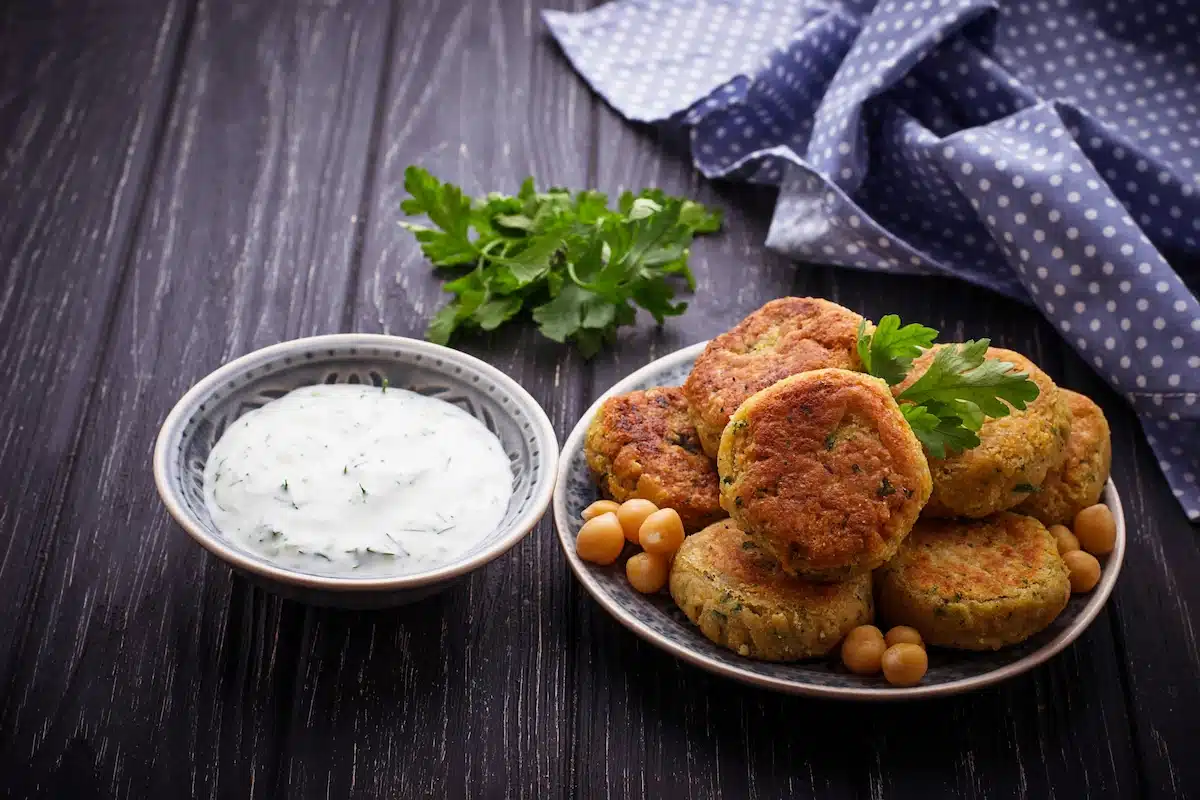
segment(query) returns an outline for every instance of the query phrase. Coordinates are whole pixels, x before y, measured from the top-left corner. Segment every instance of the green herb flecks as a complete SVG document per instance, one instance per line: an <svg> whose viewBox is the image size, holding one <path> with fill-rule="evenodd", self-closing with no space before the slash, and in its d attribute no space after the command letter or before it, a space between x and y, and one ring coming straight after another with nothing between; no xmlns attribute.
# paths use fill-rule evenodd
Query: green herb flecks
<svg viewBox="0 0 1200 800"><path fill-rule="evenodd" d="M1027 483L1019 483L1014 486L1012 491L1015 493L1034 493L1040 491L1040 487Z"/></svg>
<svg viewBox="0 0 1200 800"><path fill-rule="evenodd" d="M411 165L405 172L404 185L410 196L401 203L405 214L426 216L433 225L400 223L417 237L424 254L436 269L454 269L458 273L443 288L455 297L434 316L425 336L443 345L461 330L492 331L527 309L542 334L558 342L572 341L588 358L614 338L618 327L633 323L638 306L649 312L659 324L686 311L686 303L676 302L672 278L683 278L690 290L696 287L687 261L693 236L716 231L721 225L720 213L688 200L669 196L657 189L622 194L615 209L610 209L607 196L596 191L536 190L532 178L525 180L516 196L493 193L471 200L456 186L442 182L423 169Z"/></svg>

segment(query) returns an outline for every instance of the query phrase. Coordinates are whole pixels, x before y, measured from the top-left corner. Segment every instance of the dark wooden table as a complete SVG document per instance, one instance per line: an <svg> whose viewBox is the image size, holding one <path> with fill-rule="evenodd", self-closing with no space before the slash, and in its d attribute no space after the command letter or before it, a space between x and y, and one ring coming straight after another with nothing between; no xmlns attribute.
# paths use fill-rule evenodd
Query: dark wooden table
<svg viewBox="0 0 1200 800"><path fill-rule="evenodd" d="M12 797L830 797L1180 797L1200 795L1200 533L1185 521L1128 410L1033 310L960 284L794 265L762 248L772 195L706 183L650 132L626 125L590 94L543 32L536 2L492 1L26 0L0 9L0 482L0 786ZM826 296L870 316L894 311L959 336L983 336L1028 353L1065 384L1096 397L1113 423L1116 481L1125 500L1131 541L1123 575L1105 611L1074 646L1034 672L972 696L897 706L858 706L777 696L709 676L642 643L599 609L571 578L548 520L510 553L446 595L391 612L357 613L307 608L254 589L191 543L160 507L149 473L157 425L186 388L226 359L298 335L351 330L418 335L443 296L409 235L397 227L403 167L417 162L475 192L513 188L529 173L541 182L608 190L655 185L725 207L727 229L693 249L700 283L691 312L658 331L646 320L590 364L523 325L461 345L512 374L545 406L563 438L598 392L645 362L722 330L768 299L791 293Z"/></svg>

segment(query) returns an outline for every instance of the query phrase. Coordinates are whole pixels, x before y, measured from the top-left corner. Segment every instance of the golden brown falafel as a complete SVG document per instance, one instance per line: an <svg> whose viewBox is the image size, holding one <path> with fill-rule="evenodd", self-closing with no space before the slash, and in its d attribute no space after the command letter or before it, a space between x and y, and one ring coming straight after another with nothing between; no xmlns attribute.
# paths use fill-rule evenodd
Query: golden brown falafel
<svg viewBox="0 0 1200 800"><path fill-rule="evenodd" d="M1013 510L1036 518L1046 525L1071 523L1078 511L1098 503L1111 469L1111 441L1109 425L1101 409L1089 398L1068 390L1060 389L1071 414L1070 432L1066 444L1065 457L1061 466L1050 471L1038 490L1017 506Z"/></svg>
<svg viewBox="0 0 1200 800"><path fill-rule="evenodd" d="M823 299L784 297L767 303L727 332L714 338L697 360L684 386L693 419L706 453L716 457L722 432L734 410L751 395L785 377L805 371L828 367L855 369L861 366L856 347L857 330L863 318L856 313Z"/></svg>
<svg viewBox="0 0 1200 800"><path fill-rule="evenodd" d="M703 452L680 387L664 387L629 393L606 400L590 425L585 440L586 460L603 493L620 503L634 497L648 500L663 508L670 507L679 513L687 530L695 531L725 516L719 504L717 477L714 463Z"/></svg>
<svg viewBox="0 0 1200 800"><path fill-rule="evenodd" d="M1007 417L986 419L978 433L980 444L976 447L941 459L928 457L933 481L932 495L923 513L927 516L980 518L1016 506L1044 481L1049 471L1062 463L1070 422L1070 414L1065 400L1049 376L1023 355L1007 349L989 347L986 358L1011 363L1039 387L1039 396L1022 411L1012 410ZM940 345L919 356L904 381L893 389L897 395L923 375Z"/></svg>
<svg viewBox="0 0 1200 800"><path fill-rule="evenodd" d="M780 561L786 571L817 580L840 580L875 568L892 556L917 518L932 490L929 470L920 445L884 382L865 374L836 369L822 369L791 376L753 395L737 409L723 435L718 459L722 505L753 539Z"/></svg>
<svg viewBox="0 0 1200 800"><path fill-rule="evenodd" d="M732 520L725 520L687 538L675 557L670 578L670 591L676 603L708 639L741 655L769 661L789 661L822 656L834 649L848 631L873 619L871 575L864 574L838 584L810 582L784 573L777 561L755 544Z"/></svg>
<svg viewBox="0 0 1200 800"><path fill-rule="evenodd" d="M881 617L890 625L914 626L928 644L968 650L992 650L1021 642L1048 626L1067 605L1070 595L1068 573L1050 532L1036 519L1007 511L982 520L953 520L921 518L894 558L878 572L877 595Z"/></svg>

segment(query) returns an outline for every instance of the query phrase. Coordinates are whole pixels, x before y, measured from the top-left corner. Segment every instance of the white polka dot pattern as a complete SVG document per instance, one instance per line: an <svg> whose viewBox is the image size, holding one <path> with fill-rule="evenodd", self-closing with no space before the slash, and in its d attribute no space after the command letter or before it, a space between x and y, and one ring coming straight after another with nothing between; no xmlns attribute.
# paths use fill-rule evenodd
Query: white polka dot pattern
<svg viewBox="0 0 1200 800"><path fill-rule="evenodd" d="M1200 256L1200 8L1191 0L1046 0L997 3L987 0L740 0L619 0L584 13L544 12L545 21L573 64L600 95L630 120L688 125L695 164L705 175L781 186L768 245L805 261L875 270L955 276L1032 303L1079 353L1133 404L1167 479L1190 519L1200 520L1200 304L1160 253Z"/></svg>

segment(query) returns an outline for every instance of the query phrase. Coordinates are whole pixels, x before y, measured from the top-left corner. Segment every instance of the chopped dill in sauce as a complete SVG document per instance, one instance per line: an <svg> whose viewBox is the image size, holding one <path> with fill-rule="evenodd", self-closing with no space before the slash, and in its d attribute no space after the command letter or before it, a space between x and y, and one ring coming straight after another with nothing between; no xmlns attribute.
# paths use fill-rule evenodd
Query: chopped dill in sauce
<svg viewBox="0 0 1200 800"><path fill-rule="evenodd" d="M453 561L491 532L503 517L512 493L512 472L500 442L481 422L453 404L389 386L385 380L382 387L338 384L303 387L242 416L229 426L210 454L205 471L205 501L215 524L228 538L282 566L328 574L393 575L426 571Z"/></svg>

